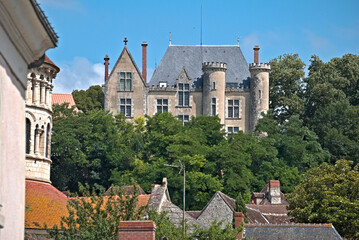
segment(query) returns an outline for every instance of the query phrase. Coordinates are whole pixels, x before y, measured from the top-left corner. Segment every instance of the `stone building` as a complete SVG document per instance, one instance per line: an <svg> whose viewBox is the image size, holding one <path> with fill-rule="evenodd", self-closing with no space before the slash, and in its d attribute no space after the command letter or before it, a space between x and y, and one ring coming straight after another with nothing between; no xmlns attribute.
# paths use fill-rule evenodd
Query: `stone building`
<svg viewBox="0 0 359 240"><path fill-rule="evenodd" d="M158 112L170 112L180 120L186 123L193 116L205 115L210 116L218 115L222 123L229 134L240 131L249 132L254 130L256 123L262 112L266 112L269 107L269 77L270 65L258 63L259 46L254 46L254 62L248 65L239 46L212 46L170 45L159 65L154 72L151 80L147 83L146 57L147 43L142 43L142 75L127 46L127 39L125 39L125 45L122 52L109 75L109 56L105 56L105 82L104 86L105 102L105 109L115 113L123 113L129 121L138 116L148 115L152 116Z"/></svg>
<svg viewBox="0 0 359 240"><path fill-rule="evenodd" d="M8 240L11 239L24 239L25 192L25 93L27 85L27 80L26 78L28 69L41 65L44 60L45 51L56 46L58 38L43 12L35 0L1 0L0 3L0 239Z"/></svg>

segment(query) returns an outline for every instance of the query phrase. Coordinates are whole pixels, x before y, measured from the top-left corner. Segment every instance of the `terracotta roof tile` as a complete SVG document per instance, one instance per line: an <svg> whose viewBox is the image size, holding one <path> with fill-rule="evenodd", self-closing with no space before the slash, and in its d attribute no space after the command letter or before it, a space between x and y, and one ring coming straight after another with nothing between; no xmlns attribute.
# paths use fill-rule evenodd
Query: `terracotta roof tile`
<svg viewBox="0 0 359 240"><path fill-rule="evenodd" d="M53 93L52 96L52 105L57 104L61 105L61 104L65 103L69 103L69 107L75 106L76 104L72 95L73 94L57 93Z"/></svg>
<svg viewBox="0 0 359 240"><path fill-rule="evenodd" d="M57 71L57 73L60 72L60 68L49 59L47 55L45 55L45 58L44 63L48 64L55 68Z"/></svg>
<svg viewBox="0 0 359 240"><path fill-rule="evenodd" d="M44 222L50 227L56 224L60 226L61 216L65 216L68 214L66 206L68 197L61 192L50 184L36 181L26 180L26 197L25 202L27 209L25 212L25 228L31 228L44 229Z"/></svg>

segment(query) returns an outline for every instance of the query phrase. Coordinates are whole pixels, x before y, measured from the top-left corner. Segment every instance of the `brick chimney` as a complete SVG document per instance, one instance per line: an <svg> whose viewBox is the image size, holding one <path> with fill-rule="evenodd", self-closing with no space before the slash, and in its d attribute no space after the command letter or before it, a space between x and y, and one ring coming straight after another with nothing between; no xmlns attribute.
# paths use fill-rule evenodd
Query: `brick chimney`
<svg viewBox="0 0 359 240"><path fill-rule="evenodd" d="M156 227L154 222L152 221L121 221L119 225L119 240L155 240L155 235Z"/></svg>
<svg viewBox="0 0 359 240"><path fill-rule="evenodd" d="M144 42L141 44L142 48L142 75L145 82L147 82L147 45L149 45L145 42Z"/></svg>
<svg viewBox="0 0 359 240"><path fill-rule="evenodd" d="M104 62L105 68L105 74L104 78L105 82L106 83L108 79L108 73L109 59L110 59L106 53L106 56L104 57L105 63Z"/></svg>
<svg viewBox="0 0 359 240"><path fill-rule="evenodd" d="M254 51L254 63L259 63L259 49L260 49L259 45L255 45L253 49Z"/></svg>
<svg viewBox="0 0 359 240"><path fill-rule="evenodd" d="M244 217L245 217L243 213L239 212L235 212L234 215L234 220L235 228L238 228L244 221ZM243 236L243 230L241 233L237 234L237 239L241 239Z"/></svg>
<svg viewBox="0 0 359 240"><path fill-rule="evenodd" d="M270 180L269 185L269 199L272 205L273 204L281 204L280 186L280 181L278 180Z"/></svg>

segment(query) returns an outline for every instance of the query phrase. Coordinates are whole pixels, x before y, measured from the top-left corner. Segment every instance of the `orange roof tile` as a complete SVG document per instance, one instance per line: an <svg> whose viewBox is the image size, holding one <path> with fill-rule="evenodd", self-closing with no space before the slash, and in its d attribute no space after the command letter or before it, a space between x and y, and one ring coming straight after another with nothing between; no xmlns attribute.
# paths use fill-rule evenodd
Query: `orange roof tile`
<svg viewBox="0 0 359 240"><path fill-rule="evenodd" d="M68 212L66 207L68 198L61 192L50 184L36 181L26 180L26 195L25 200L26 208L25 215L25 228L29 228L44 229L44 222L50 227L56 224L60 226L61 216L66 216Z"/></svg>
<svg viewBox="0 0 359 240"><path fill-rule="evenodd" d="M69 107L76 105L76 104L72 95L73 94L57 93L53 93L52 96L52 105L57 104L61 105L61 104L65 103L69 103Z"/></svg>
<svg viewBox="0 0 359 240"><path fill-rule="evenodd" d="M60 68L49 59L47 55L45 55L45 58L44 63L48 64L54 67L57 71L57 74L60 70Z"/></svg>

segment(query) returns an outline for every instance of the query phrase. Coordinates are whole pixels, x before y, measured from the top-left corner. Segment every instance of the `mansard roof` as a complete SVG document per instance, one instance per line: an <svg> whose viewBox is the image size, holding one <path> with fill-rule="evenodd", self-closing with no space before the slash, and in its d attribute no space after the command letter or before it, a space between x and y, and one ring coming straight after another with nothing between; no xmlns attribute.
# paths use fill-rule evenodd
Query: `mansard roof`
<svg viewBox="0 0 359 240"><path fill-rule="evenodd" d="M250 75L247 62L246 61L239 46L210 46L188 45L170 45L167 50L159 65L155 71L148 85L153 85L157 86L161 82L167 81L168 85L172 85L176 84L176 80L184 67L188 75L193 82L195 86L202 86L202 62L225 62L227 65L226 78L226 82L242 84L247 85Z"/></svg>

